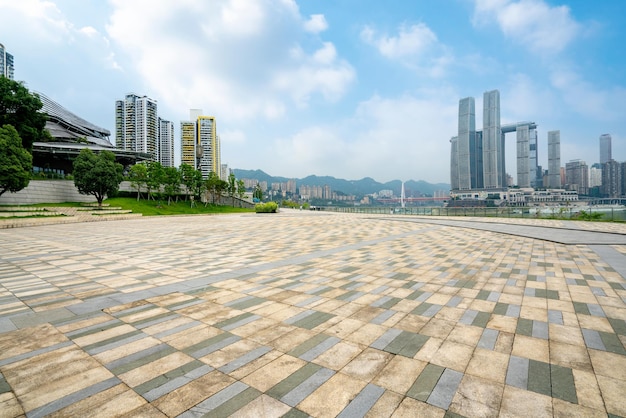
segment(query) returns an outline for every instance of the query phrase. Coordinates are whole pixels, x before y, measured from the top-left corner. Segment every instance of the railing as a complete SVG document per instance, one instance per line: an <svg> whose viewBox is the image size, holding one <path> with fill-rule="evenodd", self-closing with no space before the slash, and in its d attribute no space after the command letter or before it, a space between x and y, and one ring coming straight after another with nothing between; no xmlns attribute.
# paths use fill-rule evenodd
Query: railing
<svg viewBox="0 0 626 418"><path fill-rule="evenodd" d="M600 208L590 207L582 209L575 207L553 207L533 208L511 207L500 208L484 207L458 207L454 208L438 207L417 207L401 208L379 207L351 207L323 206L320 210L344 213L353 213L399 215L444 216L487 217L504 217L511 218L544 219L589 220L620 222L626 222L626 208Z"/></svg>

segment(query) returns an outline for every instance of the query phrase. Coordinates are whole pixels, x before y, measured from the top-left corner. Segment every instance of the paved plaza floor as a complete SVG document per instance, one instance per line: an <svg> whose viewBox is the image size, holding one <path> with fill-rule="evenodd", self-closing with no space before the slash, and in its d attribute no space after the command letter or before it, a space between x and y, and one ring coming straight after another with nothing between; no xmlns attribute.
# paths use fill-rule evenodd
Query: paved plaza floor
<svg viewBox="0 0 626 418"><path fill-rule="evenodd" d="M626 225L561 221L363 215L284 210L281 214L165 217L0 229L0 417L132 416L353 417L626 416Z"/></svg>

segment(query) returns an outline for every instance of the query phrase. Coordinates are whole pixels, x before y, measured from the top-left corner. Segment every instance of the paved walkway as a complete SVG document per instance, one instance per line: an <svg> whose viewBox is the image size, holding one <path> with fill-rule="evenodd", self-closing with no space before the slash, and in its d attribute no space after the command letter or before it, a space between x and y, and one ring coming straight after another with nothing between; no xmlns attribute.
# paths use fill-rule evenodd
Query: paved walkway
<svg viewBox="0 0 626 418"><path fill-rule="evenodd" d="M626 416L626 225L553 221L429 218L285 211L277 215L241 215L157 218L38 226L0 230L0 416L183 416L395 417L580 416Z"/></svg>

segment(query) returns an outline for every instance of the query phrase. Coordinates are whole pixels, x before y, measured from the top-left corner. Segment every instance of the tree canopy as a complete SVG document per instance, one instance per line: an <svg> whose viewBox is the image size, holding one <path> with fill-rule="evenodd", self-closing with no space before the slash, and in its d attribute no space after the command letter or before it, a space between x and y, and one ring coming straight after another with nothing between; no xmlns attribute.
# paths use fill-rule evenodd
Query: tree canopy
<svg viewBox="0 0 626 418"><path fill-rule="evenodd" d="M17 130L18 134L21 139L23 147L30 152L35 141L45 141L50 139L50 134L45 129L46 119L46 115L39 112L43 105L39 97L35 94L31 94L27 88L22 83L0 76L0 126L7 125L11 125Z"/></svg>
<svg viewBox="0 0 626 418"><path fill-rule="evenodd" d="M29 183L32 167L32 155L22 146L22 142L16 129L10 125L5 125L0 128L0 197L5 191L16 192L26 187Z"/></svg>
<svg viewBox="0 0 626 418"><path fill-rule="evenodd" d="M109 151L102 151L96 155L89 149L85 147L74 161L73 166L74 183L81 194L94 195L100 207L105 197L116 193L123 178L123 168L121 164L115 162L115 155Z"/></svg>

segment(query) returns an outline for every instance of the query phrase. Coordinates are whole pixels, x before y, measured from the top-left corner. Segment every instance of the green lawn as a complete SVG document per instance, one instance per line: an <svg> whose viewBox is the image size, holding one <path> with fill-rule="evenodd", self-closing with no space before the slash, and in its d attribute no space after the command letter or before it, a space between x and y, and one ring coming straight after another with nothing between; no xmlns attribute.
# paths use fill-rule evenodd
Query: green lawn
<svg viewBox="0 0 626 418"><path fill-rule="evenodd" d="M172 202L169 206L166 200L149 200L132 198L128 197L116 197L107 199L102 203L112 207L120 207L126 210L132 210L133 213L140 213L144 216L175 215L215 214L233 213L254 212L254 208L234 208L230 206L221 206L209 204L206 207L203 203L197 204L191 209L189 201ZM86 206L82 203L74 202L66 202L64 203L43 203L32 205L19 205L23 207L31 206L36 207L79 207Z"/></svg>

